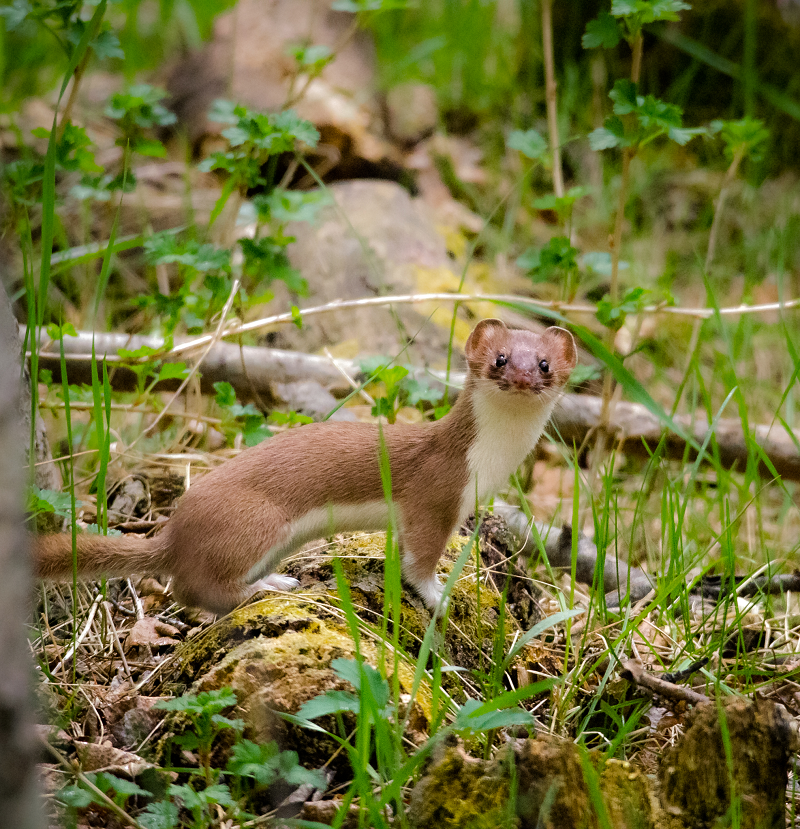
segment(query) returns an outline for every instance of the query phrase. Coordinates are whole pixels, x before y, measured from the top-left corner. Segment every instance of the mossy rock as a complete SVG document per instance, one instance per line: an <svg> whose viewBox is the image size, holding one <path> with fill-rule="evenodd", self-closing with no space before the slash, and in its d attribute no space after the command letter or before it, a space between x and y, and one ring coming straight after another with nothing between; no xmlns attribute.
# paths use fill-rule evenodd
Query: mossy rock
<svg viewBox="0 0 800 829"><path fill-rule="evenodd" d="M548 734L534 738L516 741L499 750L491 760L484 760L469 756L454 738L439 743L424 774L412 792L409 815L414 829L482 829L486 827L512 827L516 829L584 829L606 825L619 829L651 829L659 825L660 810L651 783L643 773L622 762L608 761L601 771L596 768L600 758L580 751L572 742ZM603 824L596 814L598 797L609 822ZM586 784L593 777L593 785Z"/></svg>
<svg viewBox="0 0 800 829"><path fill-rule="evenodd" d="M463 569L450 596L450 621L441 647L448 661L470 671L484 668L482 653L491 653L499 622L499 602L496 590L481 583L479 588L475 562L471 559ZM360 533L349 536L338 536L332 550L339 557L350 588L353 602L361 618L368 623L382 625L384 614L384 554L386 541L384 533ZM286 572L299 580L302 589L316 596L338 596L335 575L330 555L297 556L285 566ZM404 583L400 615L400 647L410 655L416 656L431 619L431 612L414 592ZM448 577L463 548L470 540L466 535L455 535L450 540L436 570L443 580ZM507 637L511 637L521 628L508 614L505 623Z"/></svg>
<svg viewBox="0 0 800 829"><path fill-rule="evenodd" d="M180 656L184 675L194 665L206 664L235 639L241 639L230 652L223 655L193 683L190 692L197 693L231 687L236 694L239 704L227 715L243 719L245 726L244 737L260 743L276 741L281 748L297 750L301 763L309 767L318 767L329 762L339 747L337 741L318 732L312 732L285 721L279 714L296 714L304 703L325 692L335 690L354 691L353 687L337 675L332 666L334 659L356 659L356 646L346 624L327 607L313 602L298 602L287 594L263 600L238 610L183 646ZM411 724L416 736L428 728L432 695L424 682L417 692ZM382 659L380 649L364 637L359 644L359 650L366 663L380 670ZM415 668L400 659L397 668L401 694L411 694ZM230 741L223 735L216 752L215 763L224 765ZM185 717L170 717L168 728L174 734L186 729L189 724ZM336 717L330 716L316 721L325 729L338 733ZM387 675L391 683L395 662L390 653L384 652ZM345 772L347 755L338 751L338 758L331 768ZM355 716L342 714L347 733L355 727ZM162 757L167 751L167 741L162 741Z"/></svg>

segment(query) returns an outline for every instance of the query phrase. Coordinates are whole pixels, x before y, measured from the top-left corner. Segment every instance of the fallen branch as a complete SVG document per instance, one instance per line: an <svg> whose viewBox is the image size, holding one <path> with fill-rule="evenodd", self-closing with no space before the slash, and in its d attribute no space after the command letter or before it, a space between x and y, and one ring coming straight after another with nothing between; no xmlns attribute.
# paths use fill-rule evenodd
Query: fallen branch
<svg viewBox="0 0 800 829"><path fill-rule="evenodd" d="M516 541L518 550L525 556L536 558L540 551L538 535L550 566L555 569L572 570L572 530L569 525L559 528L537 521L533 521L533 528L522 510L496 497L494 504L494 512L502 517L508 530ZM653 583L645 572L616 558L612 552L605 556L603 572L603 591L606 597L606 604L610 609L619 607L623 599L628 599L632 605L652 591ZM591 539L580 532L577 541L575 576L577 581L592 586L594 582L598 557L597 547Z"/></svg>
<svg viewBox="0 0 800 829"><path fill-rule="evenodd" d="M207 352L201 366L203 388L210 390L214 381L228 381L241 397L248 398L254 393L268 393L273 383L288 383L300 380L314 380L337 393L349 393L352 388L344 376L359 377L361 373L357 362L282 350L217 342ZM135 374L120 364L119 349L164 348L160 338L80 332L77 337L64 337L64 347L70 382L90 382L92 338L98 360L107 360L113 388L135 389ZM658 445L665 433L662 422L640 403L619 402L614 407L609 428L621 451L645 457ZM600 425L602 398L586 395L566 394L559 401L551 418L550 433L561 436L566 443L579 445ZM752 427L752 438L778 473L786 479L800 480L800 430L789 430L777 423L770 425L760 424ZM744 468L748 458L748 443L739 420L724 418L716 423L715 437L723 466ZM60 369L60 355L44 332L39 332L40 364L58 376ZM709 429L709 421L679 414L673 419L701 445ZM683 458L686 452L685 440L673 433L668 433L664 449L667 458ZM414 374L444 384L444 373L419 369ZM179 344L162 358L167 362L183 360ZM463 384L464 374L453 373L450 378L453 394ZM761 473L767 476L771 474L766 464L761 463ZM175 388L178 382L172 381L163 388Z"/></svg>
<svg viewBox="0 0 800 829"><path fill-rule="evenodd" d="M298 380L314 380L333 390L349 391L349 387L337 365L341 365L347 373L360 372L352 361L253 346L246 346L218 341L204 357L201 369L203 385L209 388L216 381L228 381L238 393L267 392L273 383L286 383ZM124 365L118 353L120 349L135 350L146 347L161 351L165 348L163 339L156 337L134 336L116 333L95 333L82 331L75 337L64 337L63 344L71 382L90 382L93 340L97 363L106 362L115 388L130 390L136 388L136 375ZM45 331L39 333L39 365L57 374L60 366L60 344L51 341ZM161 358L166 362L180 362L184 360L183 355L167 353ZM164 384L164 388L177 387L177 381Z"/></svg>
<svg viewBox="0 0 800 829"><path fill-rule="evenodd" d="M622 452L647 457L664 436L665 430L659 419L643 406L635 403L619 402L614 407L609 427ZM600 398L583 395L568 394L563 396L557 405L551 420L551 431L559 434L567 444L583 442L589 432L595 429L600 421L602 402ZM757 444L772 464L779 475L787 479L800 480L800 430L789 430L776 423L771 425L759 424L752 427L751 441ZM718 419L714 433L722 464L728 468L735 466L743 469L748 459L748 442L738 419ZM707 420L679 414L672 419L700 444L704 441L710 427ZM666 434L665 455L671 458L683 458L687 448L684 440L672 432ZM765 476L772 475L762 461L760 472ZM693 457L695 453L691 449L688 456Z"/></svg>
<svg viewBox="0 0 800 829"><path fill-rule="evenodd" d="M646 672L641 662L632 658L621 665L620 676L625 679L663 698L678 702L684 701L690 704L695 705L710 701L709 697L684 686L676 685L651 673Z"/></svg>

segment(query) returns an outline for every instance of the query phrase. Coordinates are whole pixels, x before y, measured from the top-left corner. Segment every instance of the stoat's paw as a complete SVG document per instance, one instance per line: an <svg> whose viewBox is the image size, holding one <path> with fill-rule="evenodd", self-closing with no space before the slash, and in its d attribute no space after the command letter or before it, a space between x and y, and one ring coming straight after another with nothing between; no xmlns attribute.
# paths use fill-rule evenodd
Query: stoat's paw
<svg viewBox="0 0 800 829"><path fill-rule="evenodd" d="M275 573L273 573L253 583L253 588L260 590L268 590L286 592L293 590L299 586L299 581L292 577Z"/></svg>
<svg viewBox="0 0 800 829"><path fill-rule="evenodd" d="M448 602L448 598L443 598L444 586L436 574L425 581L414 585L420 596L428 607L439 614L443 614L447 606Z"/></svg>

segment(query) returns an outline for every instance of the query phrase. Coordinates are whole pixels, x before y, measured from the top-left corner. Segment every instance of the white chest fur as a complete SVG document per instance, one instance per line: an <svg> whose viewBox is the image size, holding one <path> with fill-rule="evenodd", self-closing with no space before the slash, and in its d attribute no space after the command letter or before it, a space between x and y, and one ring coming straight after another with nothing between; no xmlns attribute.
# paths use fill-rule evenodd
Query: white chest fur
<svg viewBox="0 0 800 829"><path fill-rule="evenodd" d="M474 396L473 404L477 427L475 440L469 449L468 462L470 477L462 498L462 518L474 511L477 497L478 503L505 487L511 474L516 470L538 441L552 411L557 396L551 395L532 398L526 395L511 395L493 388L485 389L477 388Z"/></svg>

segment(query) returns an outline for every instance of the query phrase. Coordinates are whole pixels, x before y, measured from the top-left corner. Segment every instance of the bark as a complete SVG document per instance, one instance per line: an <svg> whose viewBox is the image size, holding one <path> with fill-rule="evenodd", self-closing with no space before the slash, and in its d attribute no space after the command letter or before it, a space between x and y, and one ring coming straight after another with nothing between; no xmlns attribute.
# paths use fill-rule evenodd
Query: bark
<svg viewBox="0 0 800 829"><path fill-rule="evenodd" d="M34 483L42 489L61 490L62 480L59 468L52 460L52 456L44 422L37 412L35 422L34 445L34 457L36 465L34 473ZM0 355L14 355L6 368L10 371L12 365L19 379L23 329L19 330L5 289L0 284ZM18 388L17 399L17 410L20 426L20 439L27 448L30 440L31 399L30 378L27 361L21 372L22 382ZM55 531L61 528L60 522L54 522L47 524L42 528Z"/></svg>
<svg viewBox="0 0 800 829"><path fill-rule="evenodd" d="M23 525L22 496L24 479L22 447L28 445L21 429L19 414L19 364L14 351L14 360L4 348L6 359L0 360L0 574L0 704L0 824L18 829L33 829L44 825L40 808L35 770L36 744L32 720L31 669L25 625L30 610L31 576L26 534ZM16 327L9 327L9 314L0 313L0 343L8 343L16 337ZM0 307L7 301L4 291L0 299Z"/></svg>

